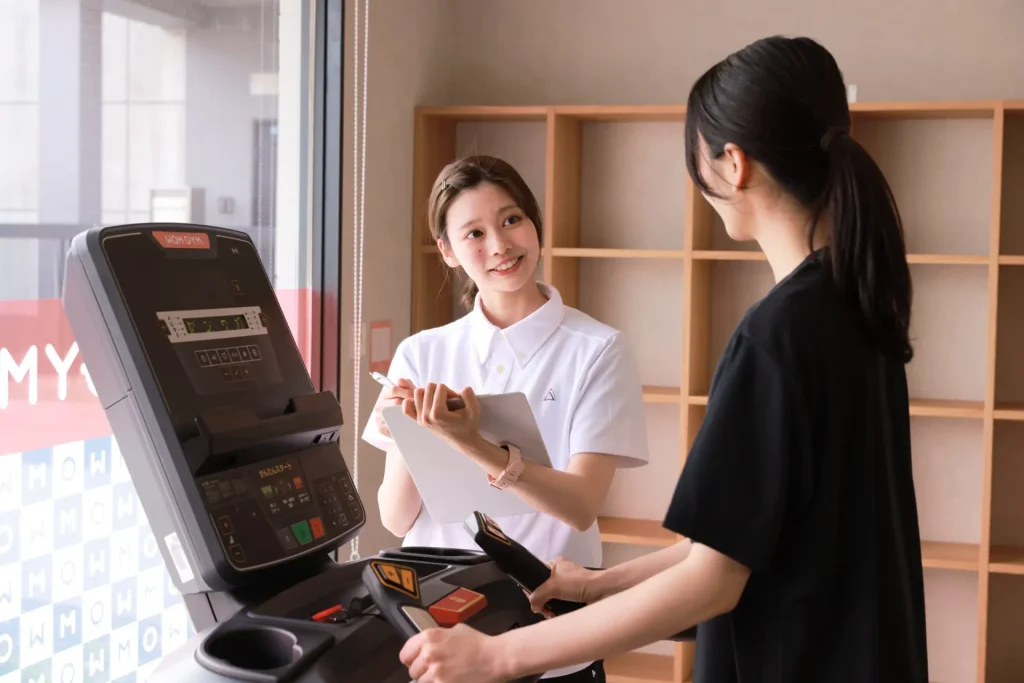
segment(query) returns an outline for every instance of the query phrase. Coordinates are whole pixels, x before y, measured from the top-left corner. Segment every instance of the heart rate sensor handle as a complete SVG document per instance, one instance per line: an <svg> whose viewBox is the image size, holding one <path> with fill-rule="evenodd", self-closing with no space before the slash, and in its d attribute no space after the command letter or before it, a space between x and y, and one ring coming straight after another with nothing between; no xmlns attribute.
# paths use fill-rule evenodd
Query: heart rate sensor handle
<svg viewBox="0 0 1024 683"><path fill-rule="evenodd" d="M551 571L548 566L519 543L507 536L491 517L476 510L466 521L464 526L477 545L493 559L499 568L507 574L526 590L532 592L550 578ZM582 607L586 604L554 598L546 604L547 609L557 615L564 614Z"/></svg>
<svg viewBox="0 0 1024 683"><path fill-rule="evenodd" d="M363 582L382 615L400 635L407 639L426 629L440 627L435 619L423 606L420 596L418 577L414 569L404 565L376 560L370 560L365 567L362 576Z"/></svg>

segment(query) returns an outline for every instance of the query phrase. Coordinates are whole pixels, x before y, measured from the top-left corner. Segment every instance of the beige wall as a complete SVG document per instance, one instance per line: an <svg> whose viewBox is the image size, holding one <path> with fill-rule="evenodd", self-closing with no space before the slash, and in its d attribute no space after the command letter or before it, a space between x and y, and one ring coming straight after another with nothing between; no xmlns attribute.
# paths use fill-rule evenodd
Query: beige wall
<svg viewBox="0 0 1024 683"><path fill-rule="evenodd" d="M1014 0L872 0L833 3L825 0L747 0L725 3L672 0L378 0L371 3L370 34L369 124L367 148L364 319L391 319L396 327L393 345L408 333L412 154L412 108L420 104L684 103L690 83L716 60L756 38L776 33L809 35L823 42L836 56L849 82L858 84L860 100L1024 98L1024 3ZM398 542L380 527L375 494L382 475L382 454L368 446L360 447L360 488L369 510L369 522L360 539L364 555ZM343 278L350 298L352 223L351 57L353 28L350 20L346 32L344 232ZM351 307L347 301L343 315L343 402L348 429L343 449L351 461L352 443ZM364 424L379 387L362 380L360 427Z"/></svg>
<svg viewBox="0 0 1024 683"><path fill-rule="evenodd" d="M809 35L831 49L849 81L858 85L860 100L961 99L1024 97L1024 3L1016 0L735 0L727 2L676 0L448 0L452 34L449 103L499 104L596 103L684 103L690 85L700 73L730 52L758 38L776 33Z"/></svg>

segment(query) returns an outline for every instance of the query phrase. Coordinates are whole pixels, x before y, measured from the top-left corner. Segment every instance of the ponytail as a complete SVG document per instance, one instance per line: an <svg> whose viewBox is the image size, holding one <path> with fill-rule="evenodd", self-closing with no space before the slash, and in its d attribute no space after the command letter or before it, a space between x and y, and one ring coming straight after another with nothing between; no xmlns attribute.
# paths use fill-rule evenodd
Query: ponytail
<svg viewBox="0 0 1024 683"><path fill-rule="evenodd" d="M823 262L829 269L839 291L849 304L860 311L866 332L885 354L907 363L914 357L909 332L912 298L912 281L907 261L901 217L893 193L880 168L859 142L840 129L831 129L822 139L822 146L828 156L828 174L822 198L816 215L824 214L829 230L829 240L823 254Z"/></svg>
<svg viewBox="0 0 1024 683"><path fill-rule="evenodd" d="M474 308L476 296L479 290L475 282L462 271L463 284L460 301L466 309L470 309Z"/></svg>

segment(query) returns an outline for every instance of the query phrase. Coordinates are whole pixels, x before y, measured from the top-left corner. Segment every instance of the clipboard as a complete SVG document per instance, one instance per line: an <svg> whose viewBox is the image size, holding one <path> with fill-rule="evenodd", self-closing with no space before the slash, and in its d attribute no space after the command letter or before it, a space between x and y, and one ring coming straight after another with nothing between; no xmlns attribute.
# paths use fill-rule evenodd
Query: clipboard
<svg viewBox="0 0 1024 683"><path fill-rule="evenodd" d="M477 463L426 428L404 415L401 405L382 409L382 415L402 456L432 520L438 523L461 523L477 509L493 517L527 514L538 512L511 490L497 490L487 482L486 473ZM506 442L513 443L520 449L522 458L540 466L553 467L531 407L523 392L477 396L480 406L479 431L484 438L495 444Z"/></svg>

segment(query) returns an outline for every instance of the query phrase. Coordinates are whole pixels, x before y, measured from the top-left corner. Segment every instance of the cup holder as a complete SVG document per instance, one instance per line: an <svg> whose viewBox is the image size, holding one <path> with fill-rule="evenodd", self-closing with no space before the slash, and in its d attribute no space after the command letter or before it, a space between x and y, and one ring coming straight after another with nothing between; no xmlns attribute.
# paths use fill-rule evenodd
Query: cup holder
<svg viewBox="0 0 1024 683"><path fill-rule="evenodd" d="M270 625L229 621L220 625L207 635L196 652L196 658L199 664L208 670L234 679L262 683L276 683L291 680L334 641L329 636L306 629L299 629L297 633Z"/></svg>
<svg viewBox="0 0 1024 683"><path fill-rule="evenodd" d="M212 636L205 644L205 650L210 657L220 660L237 669L261 671L266 671L288 666L297 660L301 654L301 650L297 647L297 638L292 634L276 628L254 626L241 628Z"/></svg>
<svg viewBox="0 0 1024 683"><path fill-rule="evenodd" d="M484 563L490 558L480 550L427 546L403 546L403 547L387 549L380 551L380 556L398 560L404 559L458 565L471 565Z"/></svg>

